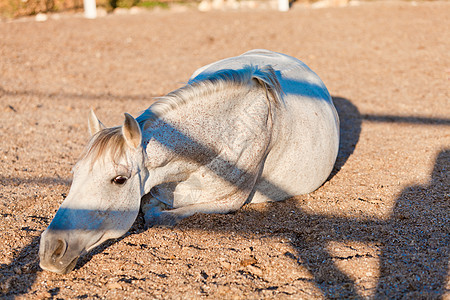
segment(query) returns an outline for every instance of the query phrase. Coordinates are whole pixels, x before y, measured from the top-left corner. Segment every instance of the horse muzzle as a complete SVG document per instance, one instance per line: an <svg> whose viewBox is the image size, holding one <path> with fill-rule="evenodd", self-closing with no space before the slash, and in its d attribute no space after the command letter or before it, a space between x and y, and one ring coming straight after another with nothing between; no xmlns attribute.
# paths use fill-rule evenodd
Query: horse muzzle
<svg viewBox="0 0 450 300"><path fill-rule="evenodd" d="M45 270L61 274L66 274L72 271L75 267L78 259L84 252L84 247L80 247L78 243L70 240L68 235L61 232L46 229L42 234L41 237L39 252L40 262L40 267Z"/></svg>

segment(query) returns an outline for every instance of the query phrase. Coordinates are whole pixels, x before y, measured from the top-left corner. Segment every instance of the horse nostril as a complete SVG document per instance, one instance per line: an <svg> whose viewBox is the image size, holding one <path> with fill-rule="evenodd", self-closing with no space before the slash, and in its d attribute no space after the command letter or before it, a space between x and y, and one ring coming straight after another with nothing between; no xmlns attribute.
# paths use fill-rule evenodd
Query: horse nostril
<svg viewBox="0 0 450 300"><path fill-rule="evenodd" d="M53 261L55 261L63 256L65 251L66 245L66 244L63 240L59 239L57 242L57 246L53 253L51 257Z"/></svg>

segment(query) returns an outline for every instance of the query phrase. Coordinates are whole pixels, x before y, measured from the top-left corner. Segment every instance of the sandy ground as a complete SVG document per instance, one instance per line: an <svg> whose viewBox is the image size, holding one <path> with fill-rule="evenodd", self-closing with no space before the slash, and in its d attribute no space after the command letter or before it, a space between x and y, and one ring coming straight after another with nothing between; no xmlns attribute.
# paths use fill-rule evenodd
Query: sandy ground
<svg viewBox="0 0 450 300"><path fill-rule="evenodd" d="M0 298L55 299L125 299L192 299L199 298L230 299L375 298L379 299L450 298L449 268L450 242L450 94L450 3L383 2L363 6L312 10L296 7L287 13L268 11L225 12L169 11L150 12L138 15L115 15L88 21L71 15L41 23L31 21L0 23ZM105 124L112 126L122 123L123 111L136 116L159 96L181 86L196 68L219 59L240 54L252 48L265 48L295 56L315 70L328 86L340 114L342 144L334 175L318 191L277 203L249 205L235 213L226 215L194 215L172 229L152 228L145 231L141 215L123 238L104 244L82 258L73 273L60 275L42 271L38 265L39 236L49 223L70 187L72 168L87 141L87 113L92 106Z"/></svg>

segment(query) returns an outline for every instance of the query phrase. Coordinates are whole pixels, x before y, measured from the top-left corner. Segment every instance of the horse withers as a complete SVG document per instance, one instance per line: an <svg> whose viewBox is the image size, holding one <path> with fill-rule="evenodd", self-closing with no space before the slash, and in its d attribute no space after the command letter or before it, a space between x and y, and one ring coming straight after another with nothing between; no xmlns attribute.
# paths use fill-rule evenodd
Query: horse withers
<svg viewBox="0 0 450 300"><path fill-rule="evenodd" d="M239 56L219 61L198 69L185 86L162 97L135 119L126 113L123 126L105 128L92 111L89 116L90 141L73 170L74 176L70 191L48 228L42 233L39 252L42 269L60 273L68 273L74 268L78 258L106 240L120 237L128 231L141 208L147 225L173 225L179 220L197 213L227 213L237 210L245 204L281 200L294 196L311 192L321 186L331 172L337 155L339 143L339 120L330 95L320 78L304 64L293 57L265 50L254 50Z"/></svg>

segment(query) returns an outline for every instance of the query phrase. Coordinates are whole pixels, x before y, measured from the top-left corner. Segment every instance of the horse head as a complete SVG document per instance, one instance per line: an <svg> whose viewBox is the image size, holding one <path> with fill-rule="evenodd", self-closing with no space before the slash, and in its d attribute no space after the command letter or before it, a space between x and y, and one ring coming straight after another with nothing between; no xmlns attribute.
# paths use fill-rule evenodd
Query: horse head
<svg viewBox="0 0 450 300"><path fill-rule="evenodd" d="M73 169L73 181L68 195L62 204L48 228L42 233L39 252L41 269L47 270L58 273L68 273L74 268L79 257L108 239L117 238L125 234L132 225L139 212L140 200L144 192L144 184L148 174L145 164L146 157L142 146L142 134L138 122L130 115L125 113L125 121L122 127L105 128L92 111L89 118L89 127L92 137L82 156Z"/></svg>

